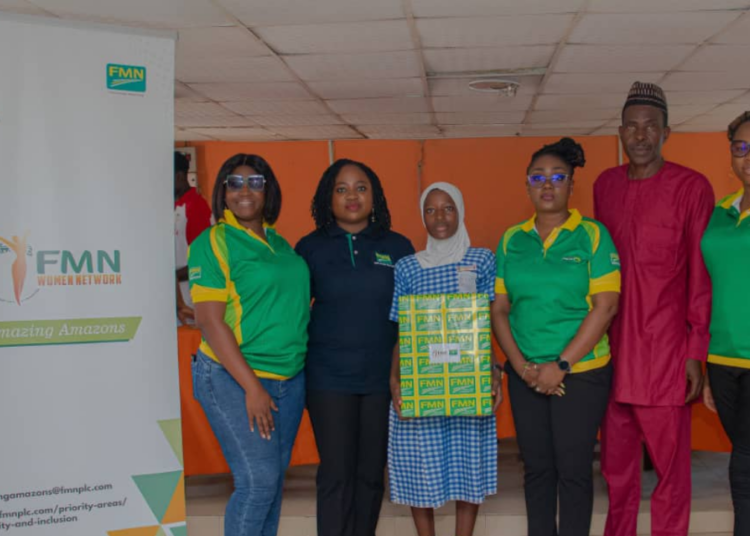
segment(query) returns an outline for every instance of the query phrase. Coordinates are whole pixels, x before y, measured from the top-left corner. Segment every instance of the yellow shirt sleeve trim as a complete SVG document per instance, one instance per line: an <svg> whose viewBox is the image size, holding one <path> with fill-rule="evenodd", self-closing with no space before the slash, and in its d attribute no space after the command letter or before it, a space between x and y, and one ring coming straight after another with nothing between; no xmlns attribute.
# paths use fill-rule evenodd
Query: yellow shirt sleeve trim
<svg viewBox="0 0 750 536"><path fill-rule="evenodd" d="M228 289L217 289L205 287L195 284L192 285L191 292L191 296L194 303L211 302L219 302L226 303L229 295Z"/></svg>
<svg viewBox="0 0 750 536"><path fill-rule="evenodd" d="M495 283L495 289L494 289L496 294L508 294L503 278L496 278Z"/></svg>
<svg viewBox="0 0 750 536"><path fill-rule="evenodd" d="M621 275L618 269L601 277L590 279L589 295L605 292L615 292L619 293L621 290Z"/></svg>

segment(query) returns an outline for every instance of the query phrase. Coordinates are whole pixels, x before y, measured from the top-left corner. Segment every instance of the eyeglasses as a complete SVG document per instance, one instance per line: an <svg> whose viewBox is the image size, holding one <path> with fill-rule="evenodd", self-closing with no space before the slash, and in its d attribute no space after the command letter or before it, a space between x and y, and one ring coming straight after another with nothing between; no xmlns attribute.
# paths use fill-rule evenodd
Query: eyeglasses
<svg viewBox="0 0 750 536"><path fill-rule="evenodd" d="M731 142L730 149L732 156L738 158L745 157L750 151L750 143L742 140L736 140Z"/></svg>
<svg viewBox="0 0 750 536"><path fill-rule="evenodd" d="M568 174L557 173L548 177L541 174L528 175L527 180L530 187L535 188L542 188L548 180L554 188L560 188L567 183L569 176Z"/></svg>
<svg viewBox="0 0 750 536"><path fill-rule="evenodd" d="M245 177L241 175L228 175L225 180L224 183L229 191L241 191L246 183L250 191L263 191L265 186L266 180L263 175L256 174Z"/></svg>

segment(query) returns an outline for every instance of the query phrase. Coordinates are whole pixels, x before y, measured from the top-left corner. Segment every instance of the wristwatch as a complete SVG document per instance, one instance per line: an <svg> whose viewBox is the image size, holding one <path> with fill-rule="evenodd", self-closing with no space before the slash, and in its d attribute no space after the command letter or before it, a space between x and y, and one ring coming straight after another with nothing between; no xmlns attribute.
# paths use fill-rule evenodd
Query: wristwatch
<svg viewBox="0 0 750 536"><path fill-rule="evenodd" d="M567 374L571 373L571 366L569 362L563 359L559 356L558 356L556 360L557 363L560 370Z"/></svg>

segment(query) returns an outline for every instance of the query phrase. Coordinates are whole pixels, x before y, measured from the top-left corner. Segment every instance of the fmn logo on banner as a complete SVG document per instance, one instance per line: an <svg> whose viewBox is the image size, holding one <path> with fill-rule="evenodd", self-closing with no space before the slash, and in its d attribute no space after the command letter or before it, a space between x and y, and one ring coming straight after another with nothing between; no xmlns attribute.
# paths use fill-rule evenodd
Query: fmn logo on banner
<svg viewBox="0 0 750 536"><path fill-rule="evenodd" d="M0 534L27 536L186 536L178 367L174 316L173 173L174 34L12 15L0 11L0 118L0 371L0 426L3 443L0 467Z"/></svg>
<svg viewBox="0 0 750 536"><path fill-rule="evenodd" d="M107 64L106 68L107 74L107 88L111 90L138 93L144 93L146 90L146 67L140 66L113 64Z"/></svg>

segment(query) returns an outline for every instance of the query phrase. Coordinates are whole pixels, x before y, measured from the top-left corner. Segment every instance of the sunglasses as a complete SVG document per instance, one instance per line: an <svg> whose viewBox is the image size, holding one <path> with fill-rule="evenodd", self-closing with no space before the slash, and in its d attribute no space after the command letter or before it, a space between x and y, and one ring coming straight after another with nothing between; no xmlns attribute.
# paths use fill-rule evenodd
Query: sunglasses
<svg viewBox="0 0 750 536"><path fill-rule="evenodd" d="M530 187L535 188L542 188L548 180L554 188L559 188L566 184L569 178L569 174L557 173L548 177L541 174L528 175L527 180Z"/></svg>
<svg viewBox="0 0 750 536"><path fill-rule="evenodd" d="M736 140L731 142L730 149L732 156L738 158L745 157L750 151L750 143L742 140Z"/></svg>
<svg viewBox="0 0 750 536"><path fill-rule="evenodd" d="M258 174L256 175L251 175L244 177L241 175L228 175L225 180L224 183L229 191L241 191L246 183L250 191L263 191L265 186L266 180L264 176Z"/></svg>

